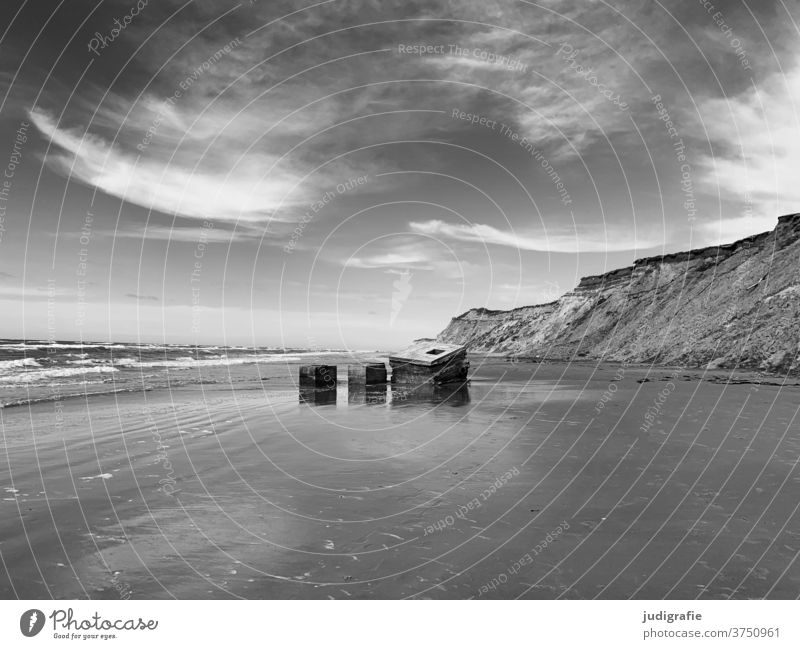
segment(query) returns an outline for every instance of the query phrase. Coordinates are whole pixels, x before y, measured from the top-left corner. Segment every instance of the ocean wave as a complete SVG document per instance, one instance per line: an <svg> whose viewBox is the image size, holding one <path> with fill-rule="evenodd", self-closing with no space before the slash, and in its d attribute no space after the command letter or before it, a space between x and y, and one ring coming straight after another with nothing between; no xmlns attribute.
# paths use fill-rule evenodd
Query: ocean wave
<svg viewBox="0 0 800 649"><path fill-rule="evenodd" d="M50 379L86 375L111 373L120 371L117 368L107 367L85 367L61 368L36 370L31 370L8 376L0 376L0 383L7 384L27 384Z"/></svg>
<svg viewBox="0 0 800 649"><path fill-rule="evenodd" d="M112 343L50 343L46 341L39 341L28 343L4 343L0 344L0 351L5 350L18 350L23 351L27 350L58 349L74 349L79 350L108 349L116 349L137 348L141 346L137 345L131 345Z"/></svg>
<svg viewBox="0 0 800 649"><path fill-rule="evenodd" d="M98 390L93 390L89 393L84 392L51 394L33 397L25 397L15 398L5 401L0 400L0 409L60 401L71 399L87 398L139 392L142 393L152 391L159 386L151 387L134 386L136 387L113 388Z"/></svg>
<svg viewBox="0 0 800 649"><path fill-rule="evenodd" d="M141 361L134 358L123 358L114 360L114 367L131 368L159 368L188 369L200 367L229 366L263 363L288 362L300 362L302 354L269 354L267 355L252 355L236 357L221 355L211 358L196 359L192 357L182 357L166 360Z"/></svg>
<svg viewBox="0 0 800 649"><path fill-rule="evenodd" d="M6 372L4 371L28 367L40 367L40 364L33 358L24 358L20 359L0 361L0 372Z"/></svg>

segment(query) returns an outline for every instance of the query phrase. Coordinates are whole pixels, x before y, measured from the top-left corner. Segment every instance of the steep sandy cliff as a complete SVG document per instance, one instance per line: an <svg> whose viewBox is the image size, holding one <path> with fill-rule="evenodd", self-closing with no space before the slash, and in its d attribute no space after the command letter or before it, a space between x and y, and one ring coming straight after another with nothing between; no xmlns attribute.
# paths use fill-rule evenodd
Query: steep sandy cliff
<svg viewBox="0 0 800 649"><path fill-rule="evenodd" d="M582 279L577 288L553 303L501 311L473 309L453 319L437 340L470 345L470 349L555 359L583 357L632 362L655 362L659 364L759 369L783 373L800 371L800 213L781 217L775 230L723 246L637 260L633 266Z"/></svg>

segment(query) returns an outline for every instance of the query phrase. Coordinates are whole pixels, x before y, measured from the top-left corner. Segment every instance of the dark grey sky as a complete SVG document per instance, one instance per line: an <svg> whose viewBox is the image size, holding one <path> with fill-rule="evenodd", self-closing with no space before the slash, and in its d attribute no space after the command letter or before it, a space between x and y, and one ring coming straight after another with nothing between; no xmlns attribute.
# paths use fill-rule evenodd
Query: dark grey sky
<svg viewBox="0 0 800 649"><path fill-rule="evenodd" d="M435 1L215 2L53 2L4 2L0 22L0 168L11 173L0 202L0 306L6 314L0 336L144 340L364 348L393 347L440 330L452 316L474 306L504 308L552 300L586 276L629 264L636 258L729 241L769 229L779 214L798 211L800 189L794 178L800 145L797 3L699 0L682 2Z"/></svg>

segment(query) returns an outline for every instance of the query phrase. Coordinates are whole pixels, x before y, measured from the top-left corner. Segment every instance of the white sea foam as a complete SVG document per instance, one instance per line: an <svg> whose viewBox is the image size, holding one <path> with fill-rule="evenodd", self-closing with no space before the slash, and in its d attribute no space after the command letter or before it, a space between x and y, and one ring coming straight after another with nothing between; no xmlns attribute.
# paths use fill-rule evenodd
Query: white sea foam
<svg viewBox="0 0 800 649"><path fill-rule="evenodd" d="M44 341L32 343L20 343L0 344L0 350L21 350L62 349L70 349L83 350L97 348L101 347L109 349L125 349L131 347L140 347L137 345L130 345L110 343L51 343Z"/></svg>
<svg viewBox="0 0 800 649"><path fill-rule="evenodd" d="M114 365L120 367L134 367L138 366L139 361L135 358L131 357L125 357L121 358L116 358L112 361Z"/></svg>
<svg viewBox="0 0 800 649"><path fill-rule="evenodd" d="M23 358L25 359L20 359L0 361L0 372L4 373L8 370L12 370L20 368L31 367L40 367L40 365L34 358Z"/></svg>
<svg viewBox="0 0 800 649"><path fill-rule="evenodd" d="M86 375L111 373L120 371L112 367L71 367L69 368L62 368L46 369L35 371L29 371L7 376L0 376L0 383L7 384L26 384L56 378Z"/></svg>
<svg viewBox="0 0 800 649"><path fill-rule="evenodd" d="M245 356L231 357L221 355L210 358L196 359L189 357L181 357L169 360L145 361L139 361L134 358L123 358L114 360L114 366L125 368L168 368L185 369L198 367L229 366L263 363L294 362L300 362L303 356L320 355L315 353L297 353L295 354L254 354Z"/></svg>

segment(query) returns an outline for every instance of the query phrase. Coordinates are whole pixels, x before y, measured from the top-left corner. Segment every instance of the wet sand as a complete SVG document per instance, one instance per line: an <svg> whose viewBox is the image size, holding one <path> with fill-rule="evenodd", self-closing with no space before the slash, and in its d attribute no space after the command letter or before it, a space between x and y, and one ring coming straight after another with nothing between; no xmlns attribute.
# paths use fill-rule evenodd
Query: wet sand
<svg viewBox="0 0 800 649"><path fill-rule="evenodd" d="M799 387L714 381L696 372L612 366L510 363L500 359L473 359L469 386L417 391L350 390L342 383L335 395L299 394L286 367L265 381L99 396L0 410L0 560L0 598L52 598L796 598L800 593L800 483Z"/></svg>

